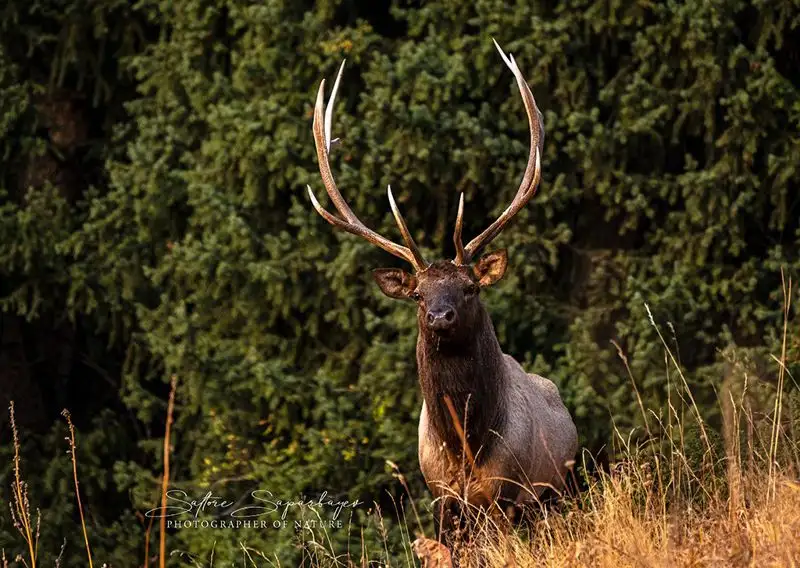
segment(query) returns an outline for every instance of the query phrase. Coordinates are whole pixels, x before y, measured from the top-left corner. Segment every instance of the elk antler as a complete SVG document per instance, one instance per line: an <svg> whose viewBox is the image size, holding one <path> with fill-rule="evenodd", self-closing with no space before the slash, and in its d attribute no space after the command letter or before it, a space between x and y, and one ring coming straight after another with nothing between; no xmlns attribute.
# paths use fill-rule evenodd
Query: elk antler
<svg viewBox="0 0 800 568"><path fill-rule="evenodd" d="M324 92L325 80L321 80L314 111L313 130L320 172L327 193L342 218L333 215L321 207L309 185L308 192L314 209L329 223L350 233L361 237L390 253L411 263L417 272L425 270L428 265L416 245L396 204L389 185L388 195L393 215L407 246L400 246L368 228L359 220L344 200L336 185L329 163L329 153L331 145L331 127L334 102L344 66L343 60L336 79L326 111L324 107Z"/></svg>
<svg viewBox="0 0 800 568"><path fill-rule="evenodd" d="M492 224L464 247L461 240L461 236L463 225L463 193L461 196L454 234L454 241L456 249L455 264L466 264L502 231L508 222L523 208L536 192L541 176L541 154L544 138L543 120L530 89L525 80L514 59L513 55L506 55L494 39L492 40L505 63L514 74L522 97L528 118L530 134L530 149L528 162L523 178L516 195L512 202Z"/></svg>

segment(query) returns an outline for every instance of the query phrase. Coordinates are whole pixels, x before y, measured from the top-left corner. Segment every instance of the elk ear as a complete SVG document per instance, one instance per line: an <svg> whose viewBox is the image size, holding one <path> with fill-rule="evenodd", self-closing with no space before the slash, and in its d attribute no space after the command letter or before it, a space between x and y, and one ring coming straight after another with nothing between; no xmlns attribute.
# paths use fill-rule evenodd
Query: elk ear
<svg viewBox="0 0 800 568"><path fill-rule="evenodd" d="M477 261L473 267L473 272L480 286L484 287L495 283L501 279L506 271L508 260L506 248L486 254Z"/></svg>
<svg viewBox="0 0 800 568"><path fill-rule="evenodd" d="M384 294L392 298L399 299L409 299L417 286L417 280L415 276L400 269L389 268L373 270L373 277Z"/></svg>

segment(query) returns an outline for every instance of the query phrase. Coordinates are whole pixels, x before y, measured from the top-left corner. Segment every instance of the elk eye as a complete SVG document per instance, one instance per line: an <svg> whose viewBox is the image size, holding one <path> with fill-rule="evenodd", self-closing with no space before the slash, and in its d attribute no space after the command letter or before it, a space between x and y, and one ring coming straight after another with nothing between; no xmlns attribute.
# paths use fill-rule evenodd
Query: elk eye
<svg viewBox="0 0 800 568"><path fill-rule="evenodd" d="M464 290L464 293L465 297L470 297L476 294L479 290L478 286L474 285L469 285L471 286L467 286Z"/></svg>
<svg viewBox="0 0 800 568"><path fill-rule="evenodd" d="M411 298L415 301L419 301L422 299L421 295L418 291L414 291L413 293L412 291Z"/></svg>

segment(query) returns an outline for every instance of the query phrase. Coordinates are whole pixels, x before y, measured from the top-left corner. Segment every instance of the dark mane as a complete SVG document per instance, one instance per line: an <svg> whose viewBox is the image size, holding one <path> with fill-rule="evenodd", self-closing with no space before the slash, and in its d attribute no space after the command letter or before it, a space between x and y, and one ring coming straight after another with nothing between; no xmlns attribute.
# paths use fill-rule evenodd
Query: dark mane
<svg viewBox="0 0 800 568"><path fill-rule="evenodd" d="M505 412L502 395L505 381L503 357L490 317L478 301L478 319L465 340L456 343L443 341L420 322L417 346L417 358L421 389L427 406L431 424L450 449L460 455L463 449L444 398L446 394L451 398L473 454L479 463L490 455L492 442L497 437L490 434L492 430L501 431Z"/></svg>

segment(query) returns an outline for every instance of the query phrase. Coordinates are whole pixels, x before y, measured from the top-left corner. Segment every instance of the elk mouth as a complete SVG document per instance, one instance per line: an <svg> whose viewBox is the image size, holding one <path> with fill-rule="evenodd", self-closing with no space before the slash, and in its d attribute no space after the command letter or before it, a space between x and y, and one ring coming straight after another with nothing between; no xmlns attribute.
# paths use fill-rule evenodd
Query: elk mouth
<svg viewBox="0 0 800 568"><path fill-rule="evenodd" d="M438 339L452 339L455 335L455 328L451 326L446 328L436 328L429 325L429 329Z"/></svg>
<svg viewBox="0 0 800 568"><path fill-rule="evenodd" d="M446 344L457 343L459 336L458 327L454 325L446 327L436 327L428 325L427 328L431 338L438 344L442 345Z"/></svg>

